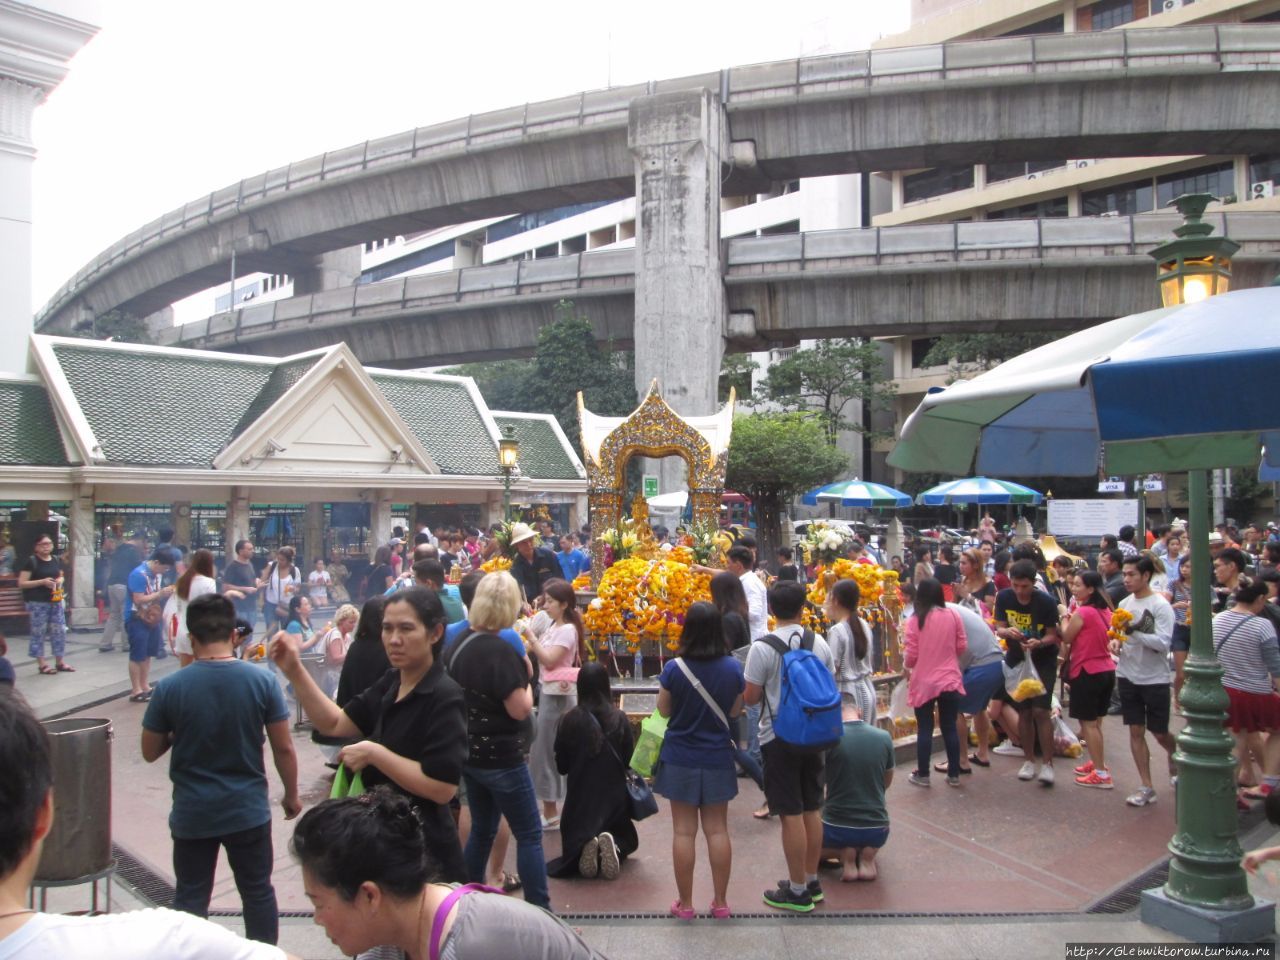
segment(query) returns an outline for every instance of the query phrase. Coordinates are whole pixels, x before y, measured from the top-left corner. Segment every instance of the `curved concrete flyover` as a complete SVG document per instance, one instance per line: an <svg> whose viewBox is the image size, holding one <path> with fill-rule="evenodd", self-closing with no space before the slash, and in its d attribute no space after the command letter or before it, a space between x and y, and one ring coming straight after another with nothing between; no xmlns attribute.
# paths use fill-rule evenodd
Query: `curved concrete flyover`
<svg viewBox="0 0 1280 960"><path fill-rule="evenodd" d="M829 231L729 240L725 260L730 350L747 350L806 338L1035 329L1071 329L1157 306L1153 263L1146 251L1167 240L1180 218L1169 214L1136 217L1011 220ZM592 322L599 339L626 348L632 340L635 251L619 250L402 278L250 306L168 331L164 342L186 346L283 356L345 340L365 364L417 366L532 355L539 328L553 318L557 301L569 297ZM1206 219L1242 245L1234 263L1236 287L1258 286L1270 282L1280 268L1280 213L1210 214Z"/></svg>
<svg viewBox="0 0 1280 960"><path fill-rule="evenodd" d="M84 317L120 307L143 316L224 280L233 249L239 271L296 272L310 268L319 254L377 238L475 219L635 194L637 165L628 145L629 119L639 99L676 90L711 88L727 110L725 194L756 192L770 182L804 176L996 160L1252 152L1272 149L1280 132L1280 97L1274 96L1280 61L1280 25L1255 24L994 39L803 58L590 93L477 115L339 149L230 185L147 224L103 252L73 276L37 316L37 330L66 331Z"/></svg>

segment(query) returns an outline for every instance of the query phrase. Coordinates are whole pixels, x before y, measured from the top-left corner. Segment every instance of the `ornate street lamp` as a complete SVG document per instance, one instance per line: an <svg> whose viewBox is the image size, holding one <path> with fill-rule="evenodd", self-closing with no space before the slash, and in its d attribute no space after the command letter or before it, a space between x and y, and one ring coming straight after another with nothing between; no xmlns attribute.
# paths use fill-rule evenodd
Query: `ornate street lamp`
<svg viewBox="0 0 1280 960"><path fill-rule="evenodd" d="M504 495L503 506L503 518L507 521L510 517L510 491L512 475L518 464L519 444L515 436L514 427L507 425L502 428L502 435L499 441L498 450L499 465L503 476Z"/></svg>
<svg viewBox="0 0 1280 960"><path fill-rule="evenodd" d="M1157 280L1164 307L1196 302L1228 290L1231 278L1231 258L1239 249L1239 245L1224 237L1211 237L1213 226L1202 221L1206 206L1217 198L1209 194L1187 194L1173 200L1172 204L1184 218L1184 223L1173 231L1177 239L1156 248L1149 253L1157 262Z"/></svg>

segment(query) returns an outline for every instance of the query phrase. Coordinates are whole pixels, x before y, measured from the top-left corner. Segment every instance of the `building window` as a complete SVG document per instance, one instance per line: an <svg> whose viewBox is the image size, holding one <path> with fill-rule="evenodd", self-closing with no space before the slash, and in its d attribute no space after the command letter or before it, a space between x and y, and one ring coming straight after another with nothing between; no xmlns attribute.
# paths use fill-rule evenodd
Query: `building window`
<svg viewBox="0 0 1280 960"><path fill-rule="evenodd" d="M1134 0L1102 0L1091 7L1091 30L1100 31L1110 29L1131 22L1136 18Z"/></svg>
<svg viewBox="0 0 1280 960"><path fill-rule="evenodd" d="M792 220L760 229L760 236L790 234L800 233L800 225L798 220Z"/></svg>
<svg viewBox="0 0 1280 960"><path fill-rule="evenodd" d="M1065 195L1059 197L1049 198L1035 203L1025 204L1020 206L986 211L986 219L990 220L1011 219L1028 219L1066 217L1068 213L1067 206L1067 199Z"/></svg>
<svg viewBox="0 0 1280 960"><path fill-rule="evenodd" d="M923 368L925 358L929 352L937 342L939 338L916 338L911 341L911 368L916 369Z"/></svg>
<svg viewBox="0 0 1280 960"><path fill-rule="evenodd" d="M987 182L992 183L1007 180L1020 179L1049 170L1060 168L1065 164L1060 160L1050 160L1046 161L1020 162L1006 162L987 164Z"/></svg>
<svg viewBox="0 0 1280 960"><path fill-rule="evenodd" d="M1280 154L1268 154L1249 157L1249 180L1250 188L1246 199L1254 199L1266 196L1265 187L1258 187L1259 184L1271 183L1272 195L1276 195L1275 187L1280 184Z"/></svg>
<svg viewBox="0 0 1280 960"><path fill-rule="evenodd" d="M941 167L903 176L904 202L909 203L934 197L961 190L972 189L974 182L973 166L966 165L961 167Z"/></svg>
<svg viewBox="0 0 1280 960"><path fill-rule="evenodd" d="M1085 216L1116 215L1129 215L1152 211L1154 207L1154 186L1152 180L1146 179L1112 186L1081 193L1081 213Z"/></svg>
<svg viewBox="0 0 1280 960"><path fill-rule="evenodd" d="M1207 193L1219 198L1237 193L1235 189L1233 164L1229 163L1163 175L1157 178L1157 195L1156 199L1158 207L1165 207L1176 197L1192 193Z"/></svg>

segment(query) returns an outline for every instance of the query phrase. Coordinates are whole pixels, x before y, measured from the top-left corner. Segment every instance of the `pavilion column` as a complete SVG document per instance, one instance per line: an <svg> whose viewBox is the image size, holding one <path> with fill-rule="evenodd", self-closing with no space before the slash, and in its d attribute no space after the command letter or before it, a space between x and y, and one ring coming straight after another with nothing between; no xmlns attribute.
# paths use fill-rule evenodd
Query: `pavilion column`
<svg viewBox="0 0 1280 960"><path fill-rule="evenodd" d="M224 533L224 550L227 557L233 556L236 542L243 539L250 539L250 499L245 488L236 486L231 488L230 495L227 503Z"/></svg>
<svg viewBox="0 0 1280 960"><path fill-rule="evenodd" d="M25 519L29 521L34 521L43 522L49 520L50 513L48 501L38 501L32 500L27 503L25 514Z"/></svg>
<svg viewBox="0 0 1280 960"><path fill-rule="evenodd" d="M387 543L391 537L392 527L392 501L390 497L379 493L373 505L371 521L372 533L369 546L369 555L371 562L378 547Z"/></svg>
<svg viewBox="0 0 1280 960"><path fill-rule="evenodd" d="M95 599L95 503L93 486L77 486L72 495L69 508L69 550L71 558L70 591L68 598L67 622L70 627L90 627L98 625L98 616Z"/></svg>
<svg viewBox="0 0 1280 960"><path fill-rule="evenodd" d="M188 558L192 549L191 536L191 501L176 501L171 504L170 519L170 525L174 532L173 542L188 549Z"/></svg>
<svg viewBox="0 0 1280 960"><path fill-rule="evenodd" d="M628 142L635 159L637 188L635 307L634 330L636 387L642 398L654 377L659 380L665 401L682 416L711 415L717 407L719 374L723 355L726 303L721 256L720 223L723 129L723 110L717 97L706 89L644 96L630 102ZM675 457L647 465L646 472L659 473L661 493L684 487L684 464Z"/></svg>
<svg viewBox="0 0 1280 960"><path fill-rule="evenodd" d="M324 524L323 503L307 503L304 524L304 542L305 556L297 558L300 569L308 576L314 565L314 561L318 558L326 558L324 547Z"/></svg>
<svg viewBox="0 0 1280 960"><path fill-rule="evenodd" d="M500 523L505 519L503 511L503 497L501 492L488 493L482 514L482 520L484 528L481 532L486 532L493 524Z"/></svg>

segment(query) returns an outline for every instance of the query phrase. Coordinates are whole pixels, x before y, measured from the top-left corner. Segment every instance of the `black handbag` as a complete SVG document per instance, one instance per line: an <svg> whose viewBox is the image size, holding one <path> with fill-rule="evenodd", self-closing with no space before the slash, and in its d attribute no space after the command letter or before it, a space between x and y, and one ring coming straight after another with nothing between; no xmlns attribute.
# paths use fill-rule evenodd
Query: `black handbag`
<svg viewBox="0 0 1280 960"><path fill-rule="evenodd" d="M605 745L613 755L624 772L625 784L628 796L629 817L634 821L640 821L659 812L657 800L645 779L622 761L620 756L609 740L599 721L594 715L587 711L599 728Z"/></svg>

